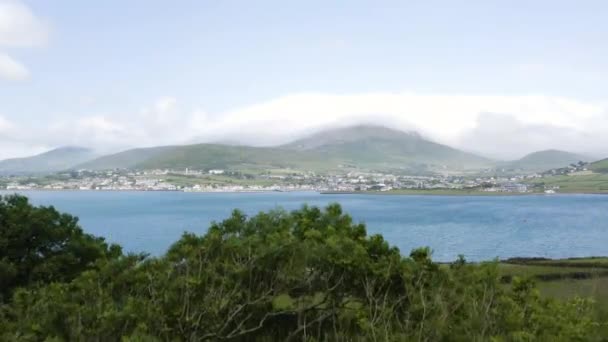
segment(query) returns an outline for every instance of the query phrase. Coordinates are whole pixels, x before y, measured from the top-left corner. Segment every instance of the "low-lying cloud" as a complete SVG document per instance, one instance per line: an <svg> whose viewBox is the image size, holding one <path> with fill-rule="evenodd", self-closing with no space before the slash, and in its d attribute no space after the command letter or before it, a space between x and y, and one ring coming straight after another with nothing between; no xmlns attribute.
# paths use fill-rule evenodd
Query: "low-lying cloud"
<svg viewBox="0 0 608 342"><path fill-rule="evenodd" d="M228 142L264 146L280 144L324 128L364 124L383 125L403 130L416 131L432 140L497 158L512 159L533 151L554 148L600 156L607 156L608 113L604 104L588 103L566 98L546 96L495 96L422 94L413 92L369 93L342 95L314 93L295 94L218 113L209 113L197 108L183 108L176 97L163 97L144 107L137 113L113 113L77 116L72 120L49 122L41 130L33 129L19 140L25 151L44 146L49 148L64 145L78 145L92 147L107 152L133 147L200 142ZM27 125L11 123L5 118L5 126L10 125L10 131L26 131ZM7 143L0 133L0 147Z"/></svg>

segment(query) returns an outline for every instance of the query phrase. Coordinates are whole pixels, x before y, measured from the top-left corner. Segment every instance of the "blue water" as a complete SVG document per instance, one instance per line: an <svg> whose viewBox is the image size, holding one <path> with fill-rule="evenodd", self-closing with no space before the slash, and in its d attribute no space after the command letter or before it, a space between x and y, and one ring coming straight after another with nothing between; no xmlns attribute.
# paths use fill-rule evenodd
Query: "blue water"
<svg viewBox="0 0 608 342"><path fill-rule="evenodd" d="M426 246L432 247L434 260L449 261L461 254L474 261L517 256L536 256L556 258L608 255L608 196L596 195L511 196L423 196L323 195L315 193L193 193L171 192L67 192L24 192L34 204L53 205L58 209L78 216L85 231L104 237L109 241L121 244L126 250L161 255L185 231L203 234L211 221L226 218L233 208L239 208L249 214L278 207L290 210L298 208L304 203L321 206L338 201L355 220L366 222L369 233L380 233L405 254L415 247Z"/></svg>

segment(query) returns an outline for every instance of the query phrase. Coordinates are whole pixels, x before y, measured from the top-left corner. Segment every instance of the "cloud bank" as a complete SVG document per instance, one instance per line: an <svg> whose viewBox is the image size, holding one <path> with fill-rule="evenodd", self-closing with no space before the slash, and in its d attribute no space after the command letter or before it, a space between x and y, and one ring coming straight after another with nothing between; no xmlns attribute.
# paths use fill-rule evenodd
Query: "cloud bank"
<svg viewBox="0 0 608 342"><path fill-rule="evenodd" d="M79 116L73 120L50 122L41 130L32 129L17 141L29 150L43 146L79 145L110 151L133 147L202 142L226 142L265 146L284 143L314 131L329 127L342 127L357 124L377 124L410 131L416 131L432 140L500 159L513 159L534 151L546 149L560 149L599 156L608 156L608 107L604 104L588 103L566 98L546 96L496 96L424 94L413 92L335 94L303 93L289 95L219 113L208 113L201 109L181 107L177 98L167 96L158 99L136 113L113 113ZM5 118L1 126L11 127L10 131L29 131L15 123L11 123ZM0 146L7 142L0 139Z"/></svg>

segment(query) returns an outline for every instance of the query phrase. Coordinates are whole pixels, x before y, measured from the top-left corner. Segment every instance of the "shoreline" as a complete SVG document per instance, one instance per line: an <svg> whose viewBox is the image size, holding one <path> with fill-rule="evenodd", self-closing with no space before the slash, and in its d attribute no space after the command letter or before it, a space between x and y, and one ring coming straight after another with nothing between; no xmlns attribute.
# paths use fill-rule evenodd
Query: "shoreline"
<svg viewBox="0 0 608 342"><path fill-rule="evenodd" d="M342 192L337 191L333 192L319 192L323 195L369 195L392 196L477 196L481 197L488 196L494 196L498 197L503 196L521 196L544 195L550 196L556 194L532 193L524 193L490 192L486 193L482 192L470 192L448 191L398 191L370 191L348 192Z"/></svg>
<svg viewBox="0 0 608 342"><path fill-rule="evenodd" d="M542 192L527 192L523 193L513 192L491 192L473 191L469 192L454 190L399 190L395 191L328 191L320 192L321 195L371 195L394 196L473 196L486 197L517 196L545 196L549 197L553 196L570 195L608 195L608 192L587 192L583 191L577 192L558 192L550 194Z"/></svg>
<svg viewBox="0 0 608 342"><path fill-rule="evenodd" d="M371 195L394 196L414 196L418 195L431 196L512 196L539 195L544 193L508 193L490 192L486 193L480 192L471 192L449 191L444 190L442 191L436 191L430 190L428 191L333 191L319 192L323 195Z"/></svg>
<svg viewBox="0 0 608 342"><path fill-rule="evenodd" d="M312 190L250 190L228 191L194 191L172 190L150 190L128 189L107 189L97 190L89 189L85 190L77 189L7 189L0 189L0 193L36 192L85 192L89 193L98 192L158 192L181 193L202 193L206 194L215 193L281 193L304 192L322 193L320 191Z"/></svg>
<svg viewBox="0 0 608 342"><path fill-rule="evenodd" d="M128 189L110 189L96 190L66 189L0 189L0 193L39 192L100 192L104 193L111 192L161 192L184 193L219 194L223 193L232 194L240 193L244 194L251 193L316 193L322 195L370 195L393 196L477 196L481 197L522 196L545 196L549 197L553 196L574 195L608 195L608 192L588 191L580 191L558 192L550 194L542 192L527 192L523 193L513 192L494 192L472 191L448 190L404 190L382 191L330 191L308 190L260 190L216 191L194 191L172 190L150 190Z"/></svg>

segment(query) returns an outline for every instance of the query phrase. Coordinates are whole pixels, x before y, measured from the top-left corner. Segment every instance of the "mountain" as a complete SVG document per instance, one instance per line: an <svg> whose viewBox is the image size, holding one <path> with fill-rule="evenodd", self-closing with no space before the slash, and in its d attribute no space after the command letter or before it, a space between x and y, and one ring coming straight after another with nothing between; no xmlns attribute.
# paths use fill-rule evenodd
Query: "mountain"
<svg viewBox="0 0 608 342"><path fill-rule="evenodd" d="M95 159L84 162L75 166L76 169L105 170L108 169L125 169L138 168L140 164L156 156L165 154L180 148L177 146L159 146L161 147L140 148L136 148L113 154L102 156Z"/></svg>
<svg viewBox="0 0 608 342"><path fill-rule="evenodd" d="M588 161L589 157L569 152L557 150L545 150L528 154L520 159L506 163L500 166L505 169L532 171L544 171L552 169L565 167L573 163L577 163L580 161Z"/></svg>
<svg viewBox="0 0 608 342"><path fill-rule="evenodd" d="M405 132L381 126L362 125L350 127L326 130L282 146L283 149L313 152L325 158L339 158L359 165L399 167L416 164L425 164L440 167L448 167L461 169L476 168L489 165L491 161L482 157L427 140L415 132Z"/></svg>
<svg viewBox="0 0 608 342"><path fill-rule="evenodd" d="M0 174L33 174L48 173L66 170L77 164L82 163L95 157L95 153L90 149L79 147L62 147L29 157L8 159L0 161Z"/></svg>
<svg viewBox="0 0 608 342"><path fill-rule="evenodd" d="M317 170L331 169L337 167L338 163L320 160L316 155L305 152L294 152L277 148L241 146L213 144L195 144L193 145L153 147L129 150L96 159L78 166L78 168L97 170L120 168L131 169L168 169L172 168L181 169L187 168L198 169L258 169L291 168Z"/></svg>
<svg viewBox="0 0 608 342"><path fill-rule="evenodd" d="M274 147L258 147L215 144L202 144L134 149L111 155L105 156L78 166L79 168L98 169L125 168L148 169L160 168L229 169L255 169L288 168L304 170L334 170L346 167L352 167L368 169L409 169L424 170L447 167L457 169L474 168L487 165L491 162L484 158L429 141L414 133L408 133L378 126L357 126L353 127L323 131L285 145Z"/></svg>

